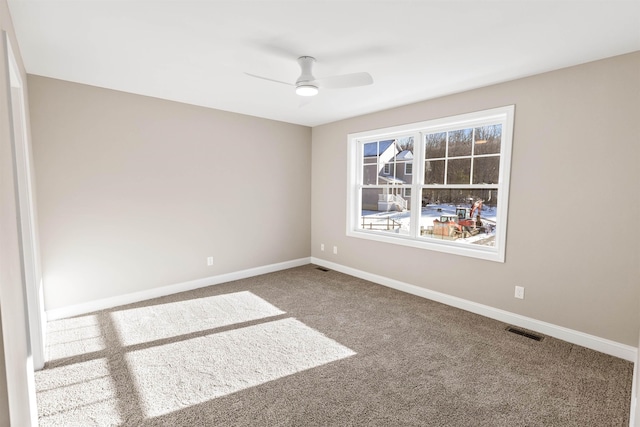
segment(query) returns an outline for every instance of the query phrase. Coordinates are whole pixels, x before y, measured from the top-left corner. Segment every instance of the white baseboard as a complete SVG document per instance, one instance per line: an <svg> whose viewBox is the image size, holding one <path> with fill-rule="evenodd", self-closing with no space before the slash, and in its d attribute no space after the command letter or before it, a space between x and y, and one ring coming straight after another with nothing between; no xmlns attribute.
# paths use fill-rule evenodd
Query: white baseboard
<svg viewBox="0 0 640 427"><path fill-rule="evenodd" d="M76 316L124 305L169 295L233 281L287 269L309 264L311 258L301 258L299 259L247 269L235 272L218 275L190 281L146 290L112 297L54 309L46 311L47 320L54 320Z"/></svg>
<svg viewBox="0 0 640 427"><path fill-rule="evenodd" d="M310 257L233 272L123 295L50 310L45 312L47 320L55 320L80 315L155 298L260 275L305 265L311 263L398 290L471 312L509 324L528 329L635 363L632 389L630 427L640 427L640 416L637 412L637 371L638 367L637 358L638 348L559 326L442 293L341 265L314 257ZM639 420L638 425L634 425L634 420Z"/></svg>
<svg viewBox="0 0 640 427"><path fill-rule="evenodd" d="M588 348L632 362L636 362L638 349L634 347L545 322L467 300L381 276L369 273L311 256L311 263L321 266L369 281L398 290L471 312L506 323L560 339L567 342Z"/></svg>
<svg viewBox="0 0 640 427"><path fill-rule="evenodd" d="M55 320L75 316L164 296L269 273L312 263L398 290L491 318L502 322L534 331L636 363L638 348L545 322L467 300L356 269L314 257L293 260L185 282L112 297L45 311L47 320Z"/></svg>

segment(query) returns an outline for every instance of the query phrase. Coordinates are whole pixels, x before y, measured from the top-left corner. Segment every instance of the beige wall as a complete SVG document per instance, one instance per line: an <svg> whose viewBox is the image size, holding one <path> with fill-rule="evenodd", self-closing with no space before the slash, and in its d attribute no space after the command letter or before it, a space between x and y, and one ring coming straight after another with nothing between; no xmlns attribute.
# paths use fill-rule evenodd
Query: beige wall
<svg viewBox="0 0 640 427"><path fill-rule="evenodd" d="M635 224L640 217L639 164L640 156L640 52L492 86L317 127L312 132L312 256L586 333L632 346L638 346L639 311L638 260L640 229ZM516 105L506 256L505 264L345 237L347 134L501 106ZM513 297L515 284L526 287L526 300L518 300ZM320 243L339 246L338 255L320 251Z"/></svg>
<svg viewBox="0 0 640 427"><path fill-rule="evenodd" d="M29 82L40 235L46 310L306 257L310 256L310 128L35 76L29 76ZM214 267L206 266L207 256L214 256Z"/></svg>

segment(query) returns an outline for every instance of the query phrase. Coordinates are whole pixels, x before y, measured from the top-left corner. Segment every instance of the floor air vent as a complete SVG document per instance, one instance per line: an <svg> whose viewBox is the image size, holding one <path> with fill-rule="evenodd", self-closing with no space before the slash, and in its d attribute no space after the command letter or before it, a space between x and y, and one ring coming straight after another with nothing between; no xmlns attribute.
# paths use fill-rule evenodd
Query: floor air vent
<svg viewBox="0 0 640 427"><path fill-rule="evenodd" d="M505 329L509 332L526 337L527 338L532 339L536 341L541 341L543 340L543 336L542 336L527 332L523 330L509 326Z"/></svg>
<svg viewBox="0 0 640 427"><path fill-rule="evenodd" d="M330 271L329 269L322 267L316 267L316 269L321 271L326 272Z"/></svg>

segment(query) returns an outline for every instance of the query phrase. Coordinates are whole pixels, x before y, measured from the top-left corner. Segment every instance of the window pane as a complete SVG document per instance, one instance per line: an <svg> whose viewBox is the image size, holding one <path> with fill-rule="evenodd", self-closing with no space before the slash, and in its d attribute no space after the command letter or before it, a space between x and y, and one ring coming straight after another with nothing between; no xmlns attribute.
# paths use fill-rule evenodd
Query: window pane
<svg viewBox="0 0 640 427"><path fill-rule="evenodd" d="M411 165L411 163L403 162L396 162L396 174L395 176L396 180L393 184L411 184L412 182L411 175L406 173L406 166L407 164Z"/></svg>
<svg viewBox="0 0 640 427"><path fill-rule="evenodd" d="M424 184L444 184L444 180L445 160L426 160L425 163L425 175Z"/></svg>
<svg viewBox="0 0 640 427"><path fill-rule="evenodd" d="M364 215L366 211L378 211L378 195L382 193L382 189L377 188L371 189L373 188L362 188L362 200L361 198L362 206L362 211L363 211L362 215Z"/></svg>
<svg viewBox="0 0 640 427"><path fill-rule="evenodd" d="M360 220L358 226L361 229L396 234L409 235L411 214L410 216L410 201L409 197L402 197L405 189L399 188L365 189L362 190L362 211Z"/></svg>
<svg viewBox="0 0 640 427"><path fill-rule="evenodd" d="M463 130L449 131L449 142L448 157L467 156L471 156L472 142L472 138L473 136L472 129L465 129Z"/></svg>
<svg viewBox="0 0 640 427"><path fill-rule="evenodd" d="M454 240L461 243L488 246L495 246L495 238L497 207L497 199L498 189L423 189L422 196L422 204L420 224L420 236L427 239Z"/></svg>
<svg viewBox="0 0 640 427"><path fill-rule="evenodd" d="M426 135L425 140L425 159L434 158L444 158L446 153L446 132L438 133L430 134Z"/></svg>
<svg viewBox="0 0 640 427"><path fill-rule="evenodd" d="M394 166L393 162L388 162L384 164L381 176L394 176L395 164Z"/></svg>
<svg viewBox="0 0 640 427"><path fill-rule="evenodd" d="M447 184L470 184L471 159L454 159L448 161L447 180Z"/></svg>
<svg viewBox="0 0 640 427"><path fill-rule="evenodd" d="M363 149L364 164L365 163L376 163L377 161L378 143L376 142L371 142L373 143L368 143L364 144Z"/></svg>
<svg viewBox="0 0 640 427"><path fill-rule="evenodd" d="M378 171L377 164L364 164L363 167L363 185L376 185L377 183Z"/></svg>
<svg viewBox="0 0 640 427"><path fill-rule="evenodd" d="M414 150L414 142L413 137L401 137L397 139L396 138L396 143L401 153L404 152L410 152L412 157Z"/></svg>
<svg viewBox="0 0 640 427"><path fill-rule="evenodd" d="M481 127L475 129L475 143L474 152L476 155L487 154L496 154L500 153L501 147L502 125L498 124L499 125L493 125Z"/></svg>
<svg viewBox="0 0 640 427"><path fill-rule="evenodd" d="M402 137L395 140L399 151L396 157L396 172L395 176L396 180L395 184L411 184L412 182L411 172L413 160L414 142L413 137Z"/></svg>
<svg viewBox="0 0 640 427"><path fill-rule="evenodd" d="M500 156L493 156L491 157L474 158L474 163L473 184L498 184L499 176Z"/></svg>

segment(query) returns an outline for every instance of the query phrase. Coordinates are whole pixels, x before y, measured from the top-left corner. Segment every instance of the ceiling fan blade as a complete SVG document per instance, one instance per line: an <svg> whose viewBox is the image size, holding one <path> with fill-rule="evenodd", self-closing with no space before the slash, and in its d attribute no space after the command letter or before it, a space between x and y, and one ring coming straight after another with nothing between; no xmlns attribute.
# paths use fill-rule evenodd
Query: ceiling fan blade
<svg viewBox="0 0 640 427"><path fill-rule="evenodd" d="M373 84L373 78L369 73L365 72L333 76L317 79L315 80L320 86L322 88L335 89L364 86Z"/></svg>
<svg viewBox="0 0 640 427"><path fill-rule="evenodd" d="M294 86L294 85L290 83L277 80L261 76L248 73L245 72L246 75L256 78L273 82L283 84L290 86Z"/></svg>

